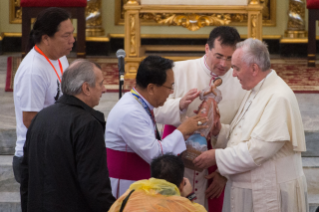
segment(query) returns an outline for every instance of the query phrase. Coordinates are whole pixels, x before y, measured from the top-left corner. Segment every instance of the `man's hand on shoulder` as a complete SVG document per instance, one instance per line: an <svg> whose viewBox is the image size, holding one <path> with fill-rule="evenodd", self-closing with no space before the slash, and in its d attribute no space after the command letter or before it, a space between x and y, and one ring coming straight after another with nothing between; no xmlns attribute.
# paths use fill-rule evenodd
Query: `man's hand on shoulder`
<svg viewBox="0 0 319 212"><path fill-rule="evenodd" d="M193 100L199 96L200 91L198 89L194 88L194 89L189 90L182 98L180 101L179 106L180 110L182 111L187 108L189 104L193 102Z"/></svg>

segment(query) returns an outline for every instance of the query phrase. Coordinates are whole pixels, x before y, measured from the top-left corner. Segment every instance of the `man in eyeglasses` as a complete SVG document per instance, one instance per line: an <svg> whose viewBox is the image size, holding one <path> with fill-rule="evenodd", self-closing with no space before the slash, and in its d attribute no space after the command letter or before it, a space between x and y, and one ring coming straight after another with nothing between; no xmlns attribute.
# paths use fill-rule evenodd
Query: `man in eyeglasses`
<svg viewBox="0 0 319 212"><path fill-rule="evenodd" d="M113 195L118 198L128 189L130 185L136 181L150 178L150 164L153 158L157 157L166 153L171 152L176 155L186 150L185 137L200 129L207 128L197 123L206 123L207 118L197 115L189 118L182 124L169 136L162 141L156 127L156 122L153 113L153 109L163 105L169 95L173 92L174 76L172 69L173 65L173 61L157 56L149 56L141 62L136 75L136 86L122 97L112 109L108 115L105 133L105 140L107 155L107 162Z"/></svg>
<svg viewBox="0 0 319 212"><path fill-rule="evenodd" d="M232 55L236 47L236 43L240 41L240 37L236 29L228 26L221 26L213 29L210 34L205 47L205 54L202 58L180 62L176 62L173 69L175 78L175 86L174 93L170 95L165 104L154 111L156 119L158 123L172 125L178 127L185 116L192 116L202 101L198 98L200 90L212 85L213 81L218 77L222 79L222 83L218 88L222 94L222 99L219 104L220 118L220 122L226 124L230 124L234 117L239 107L246 92L241 87L240 83L232 76L231 61ZM217 166L215 166L201 172L185 168L185 175L191 182L197 197L196 202L205 206L208 211L221 212L223 203L223 190L227 180L215 171ZM164 127L164 134L166 134L167 127ZM211 138L207 138L209 146ZM209 177L212 182L207 182Z"/></svg>

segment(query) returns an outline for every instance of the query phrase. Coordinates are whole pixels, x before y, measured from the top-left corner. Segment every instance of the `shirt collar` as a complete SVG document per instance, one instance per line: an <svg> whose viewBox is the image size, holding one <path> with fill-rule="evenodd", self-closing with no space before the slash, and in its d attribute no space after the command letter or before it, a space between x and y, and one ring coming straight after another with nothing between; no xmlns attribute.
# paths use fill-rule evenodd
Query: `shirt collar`
<svg viewBox="0 0 319 212"><path fill-rule="evenodd" d="M138 94L145 102L151 111L155 108L140 94L135 88L134 86L133 90L138 93Z"/></svg>
<svg viewBox="0 0 319 212"><path fill-rule="evenodd" d="M60 103L77 107L81 108L92 115L94 117L104 126L103 129L105 126L105 121L104 114L96 110L95 110L89 106L79 99L74 96L65 94L62 95L64 96L62 96L58 99L57 103Z"/></svg>
<svg viewBox="0 0 319 212"><path fill-rule="evenodd" d="M270 70L272 71L268 73L266 77L262 80L252 89L252 93L255 93L260 90L260 89L262 85L266 78L267 79L273 72L273 70Z"/></svg>

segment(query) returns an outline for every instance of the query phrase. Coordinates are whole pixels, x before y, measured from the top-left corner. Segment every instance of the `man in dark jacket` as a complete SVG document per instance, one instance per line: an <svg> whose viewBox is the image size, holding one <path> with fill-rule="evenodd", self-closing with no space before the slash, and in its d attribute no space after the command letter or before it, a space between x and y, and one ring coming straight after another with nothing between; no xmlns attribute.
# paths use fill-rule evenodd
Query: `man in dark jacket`
<svg viewBox="0 0 319 212"><path fill-rule="evenodd" d="M63 74L62 83L62 88L63 96L53 105L44 109L37 114L29 128L27 134L26 142L24 146L24 157L22 162L21 175L21 201L22 211L52 211L67 212L74 211L78 212L103 211L107 211L116 199L112 196L108 171L106 163L106 156L104 140L105 120L103 114L93 109L93 107L99 104L100 97L105 90L103 83L104 79L101 70L94 64L85 60L75 60Z"/></svg>

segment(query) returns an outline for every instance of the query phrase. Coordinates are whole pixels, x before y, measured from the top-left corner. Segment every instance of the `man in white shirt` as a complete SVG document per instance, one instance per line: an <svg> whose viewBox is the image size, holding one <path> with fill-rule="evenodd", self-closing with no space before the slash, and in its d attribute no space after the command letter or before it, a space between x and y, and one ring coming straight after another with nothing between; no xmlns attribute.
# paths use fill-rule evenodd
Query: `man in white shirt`
<svg viewBox="0 0 319 212"><path fill-rule="evenodd" d="M113 195L117 198L121 196L129 187L133 183L138 180L150 178L150 164L153 158L166 153L171 152L176 155L186 150L185 137L199 129L208 128L202 124L207 122L207 118L197 115L189 118L182 124L169 136L162 140L160 139L153 113L153 109L163 105L167 98L174 90L174 75L172 69L173 65L173 61L157 56L149 56L141 62L136 75L136 87L122 97L112 109L108 115L105 136L105 141L107 152L107 161L112 188Z"/></svg>
<svg viewBox="0 0 319 212"><path fill-rule="evenodd" d="M30 33L29 43L26 50L27 54L20 65L15 76L14 83L14 99L17 128L16 126L17 138L15 150L15 155L13 159L13 167L15 178L20 183L20 165L23 155L23 148L26 138L27 129L30 125L32 120L39 111L55 103L62 94L60 85L63 72L69 65L65 55L69 54L72 49L74 41L73 33L74 29L68 12L59 8L48 8L40 13L37 18Z"/></svg>
<svg viewBox="0 0 319 212"><path fill-rule="evenodd" d="M270 67L269 53L266 44L256 39L248 39L243 42L237 44L237 48L232 57L233 76L238 78L243 88L249 91L245 97L234 119L230 125L222 125L217 140L211 143L215 147L227 145L226 149L215 149L204 152L194 160L195 165L202 168L217 164L219 172L223 175L227 175L232 183L231 187L230 198L225 198L224 211L239 212L253 212L274 211L289 212L293 211L304 212L308 211L307 192L307 186L302 167L301 152L306 150L304 131L297 100L293 92L285 82Z"/></svg>
<svg viewBox="0 0 319 212"><path fill-rule="evenodd" d="M240 37L236 29L228 26L221 26L213 29L210 34L205 47L205 55L199 59L176 62L173 69L175 78L175 86L174 93L170 95L168 99L163 106L155 110L155 116L158 123L179 126L185 117L194 115L194 110L197 110L202 101L197 98L201 90L210 86L216 77L220 77L223 82L218 88L222 94L222 99L218 105L221 116L221 123L230 124L238 110L246 91L242 89L238 80L232 77L231 60L235 47L236 43L240 41ZM215 212L222 212L223 196L222 192L227 180L215 172L216 167L211 167L208 173L213 173L208 177L214 180L209 185L207 181L208 170L200 172L185 168L185 175L190 181L197 196L196 202L205 206L208 211Z"/></svg>

